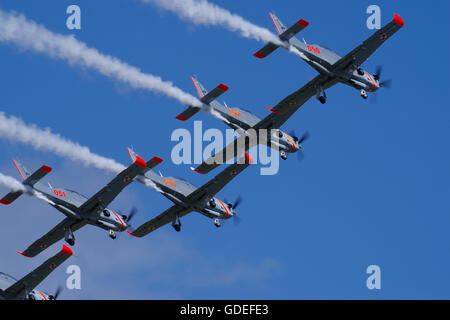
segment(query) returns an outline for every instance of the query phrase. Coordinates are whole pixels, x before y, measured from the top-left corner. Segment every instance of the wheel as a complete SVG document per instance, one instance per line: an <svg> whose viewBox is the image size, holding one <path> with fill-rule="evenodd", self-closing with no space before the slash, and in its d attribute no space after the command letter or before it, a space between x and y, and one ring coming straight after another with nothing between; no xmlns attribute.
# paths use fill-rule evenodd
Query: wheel
<svg viewBox="0 0 450 320"><path fill-rule="evenodd" d="M364 99L367 99L368 97L368 95L366 94L360 96Z"/></svg>
<svg viewBox="0 0 450 320"><path fill-rule="evenodd" d="M221 226L220 221L216 218L214 221L214 225L218 228Z"/></svg>
<svg viewBox="0 0 450 320"><path fill-rule="evenodd" d="M283 160L287 160L287 156L285 155L281 155L281 157Z"/></svg>
<svg viewBox="0 0 450 320"><path fill-rule="evenodd" d="M110 234L110 238L112 239L116 239L116 234Z"/></svg>
<svg viewBox="0 0 450 320"><path fill-rule="evenodd" d="M327 103L326 102L326 98L323 96L321 96L317 99L323 104Z"/></svg>
<svg viewBox="0 0 450 320"><path fill-rule="evenodd" d="M181 228L181 225L179 224L174 224L173 227L175 230L175 231L180 232Z"/></svg>
<svg viewBox="0 0 450 320"><path fill-rule="evenodd" d="M74 246L75 242L75 240L71 238L69 239L66 240L66 241L70 246Z"/></svg>

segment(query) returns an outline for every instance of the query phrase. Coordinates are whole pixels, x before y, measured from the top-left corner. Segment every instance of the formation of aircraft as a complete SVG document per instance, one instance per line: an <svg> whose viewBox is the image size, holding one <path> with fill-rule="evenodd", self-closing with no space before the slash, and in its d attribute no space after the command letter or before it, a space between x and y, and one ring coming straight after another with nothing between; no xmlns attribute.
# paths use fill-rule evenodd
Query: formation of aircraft
<svg viewBox="0 0 450 320"><path fill-rule="evenodd" d="M326 103L326 95L325 90L340 82L344 83L360 90L362 98L367 98L367 92L375 92L381 87L389 85L390 81L380 82L381 66L373 76L359 67L385 40L390 37L404 25L403 19L396 14L391 22L376 32L359 46L343 57L339 56L330 49L315 44L311 45L300 42L294 35L304 29L309 23L302 19L288 29L282 23L274 14L269 13L279 34L280 40L286 45L282 48L296 51L300 57L317 70L320 74L310 81L304 86L281 101L274 108L266 107L271 113L262 120L251 112L240 108L231 108L216 101L219 96L228 90L228 86L221 84L209 92L204 87L196 78L191 77L198 94L202 102L218 113L226 124L238 132L240 136L222 150L218 152L193 170L202 174L208 173L218 166L250 149L257 143L266 145L280 151L281 158L286 161L288 153L295 153L302 150L302 144L309 136L308 131L299 139L292 130L291 136L279 129L307 100L314 96L322 103ZM188 108L176 117L179 121L186 121L202 109L190 105ZM280 46L270 43L253 55L259 58L263 58L267 56ZM260 136L260 129L266 129L263 133L264 137Z"/></svg>
<svg viewBox="0 0 450 320"><path fill-rule="evenodd" d="M19 253L27 257L34 257L56 242L64 238L69 245L75 245L75 239L74 232L88 224L107 230L112 239L116 238L116 232L121 232L126 230L130 226L129 222L134 214L133 210L129 216L121 215L112 210L107 207L120 193L124 188L132 182L137 175L160 164L163 160L158 157L153 157L150 161L146 162L140 157L135 157L133 164L121 172L110 182L93 196L88 198L75 191L61 188L54 188L50 185L45 185L39 182L44 177L53 169L51 167L44 165L32 174L18 161L13 160L23 180L22 183L26 191L12 191L0 200L2 204L9 205L24 193L26 193L48 203L66 216L63 220L45 235L33 243L24 251Z"/></svg>
<svg viewBox="0 0 450 320"><path fill-rule="evenodd" d="M56 290L55 294L50 295L35 288L60 265L68 259L73 253L71 249L64 244L62 250L52 257L47 260L34 270L19 280L7 274L0 272L0 300L55 300L58 296L60 292L60 287Z"/></svg>
<svg viewBox="0 0 450 320"><path fill-rule="evenodd" d="M13 160L23 180L23 190L13 190L0 200L0 204L9 205L23 194L28 194L48 203L66 216L63 220L45 235L33 243L24 251L19 253L27 257L34 257L63 238L70 246L75 244L74 232L89 224L108 231L110 237L115 240L117 232L125 232L136 237L142 237L170 223L178 233L181 229L181 218L192 212L197 212L212 220L216 227L221 227L221 220L238 219L236 208L242 201L240 195L233 204L215 197L231 181L251 164L252 160L247 151L257 144L263 144L279 151L282 159L287 160L287 154L298 153L303 150L302 144L309 138L308 130L299 138L293 130L288 134L280 129L285 123L304 103L315 96L323 105L326 101L326 90L340 82L360 90L360 94L365 100L368 96L366 92L374 92L390 84L390 80L381 81L381 66L372 75L360 67L378 47L404 25L402 18L395 13L394 19L346 55L342 57L326 47L299 41L295 35L310 24L302 19L288 29L273 13L269 13L283 45L269 43L253 55L258 58L263 59L280 47L296 54L319 72L318 76L271 108L267 107L270 113L262 119L251 112L240 108L231 108L216 101L220 96L230 88L222 83L209 93L197 78L191 77L202 103L212 110L230 127L239 133L239 137L193 170L202 174L208 173L221 164L238 157L237 163L231 164L213 178L198 188L182 178L166 177L155 173L152 169L163 161L160 157L154 157L146 162L129 147L128 150L133 163L93 196L88 198L75 191L46 185L39 181L53 169L45 165L31 174L19 161ZM132 181L140 182L155 189L174 204L170 208L131 231L130 219L137 213L134 208L128 216L119 214L107 207ZM64 244L63 249L19 281L4 273L0 273L0 300L17 299L46 300L56 299L60 290L53 295L46 294L34 288L57 267L72 255L72 250ZM175 118L185 122L204 108L190 106Z"/></svg>
<svg viewBox="0 0 450 320"><path fill-rule="evenodd" d="M371 74L360 67L375 51L382 44L404 25L404 21L399 15L395 14L393 20L385 26L377 31L361 44L343 57L340 56L330 49L316 44L308 44L297 39L295 35L310 24L302 19L289 28L286 28L284 24L273 13L269 13L279 35L279 38L284 44L283 48L291 51L295 53L320 73L321 79L316 84L316 97L323 105L326 101L326 95L325 90L330 87L339 82L346 84L359 90L362 98L367 99L367 92L375 92L382 87L390 85L390 80L380 81L381 71L381 66L377 68L376 74ZM269 43L253 55L261 59L266 57L278 48L279 46L273 43Z"/></svg>

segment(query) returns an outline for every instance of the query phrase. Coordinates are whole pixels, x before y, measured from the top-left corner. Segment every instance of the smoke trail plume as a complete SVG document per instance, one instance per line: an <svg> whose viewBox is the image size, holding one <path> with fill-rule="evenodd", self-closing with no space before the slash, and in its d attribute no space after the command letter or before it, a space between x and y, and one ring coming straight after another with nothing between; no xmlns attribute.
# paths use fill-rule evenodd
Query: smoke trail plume
<svg viewBox="0 0 450 320"><path fill-rule="evenodd" d="M14 191L21 191L25 192L26 190L22 183L12 177L0 173L0 185L11 189Z"/></svg>
<svg viewBox="0 0 450 320"><path fill-rule="evenodd" d="M164 9L175 13L181 18L188 20L197 25L205 25L222 26L234 32L239 32L242 36L264 42L271 42L275 44L283 46L284 45L277 36L265 28L256 25L246 20L242 17L216 5L208 2L207 0L140 0L143 2L148 3L152 3Z"/></svg>
<svg viewBox="0 0 450 320"><path fill-rule="evenodd" d="M171 82L163 81L160 77L144 73L138 69L111 56L103 54L97 50L89 47L84 43L72 37L54 33L44 27L32 21L27 20L25 16L14 13L7 13L0 10L0 42L12 43L22 48L36 52L45 54L51 57L65 60L70 64L94 69L107 77L113 78L127 84L136 89L144 89L164 94L175 99L184 104L188 104L199 107L203 107L203 105L198 99L176 87Z"/></svg>
<svg viewBox="0 0 450 320"><path fill-rule="evenodd" d="M43 130L34 125L27 125L20 119L12 116L8 117L2 112L0 112L0 137L30 145L35 149L43 151L50 151L60 156L68 158L72 160L80 161L86 165L108 170L117 173L126 168L121 164L111 159L103 157L92 152L86 147L82 146L63 137L58 134L52 133L50 129Z"/></svg>

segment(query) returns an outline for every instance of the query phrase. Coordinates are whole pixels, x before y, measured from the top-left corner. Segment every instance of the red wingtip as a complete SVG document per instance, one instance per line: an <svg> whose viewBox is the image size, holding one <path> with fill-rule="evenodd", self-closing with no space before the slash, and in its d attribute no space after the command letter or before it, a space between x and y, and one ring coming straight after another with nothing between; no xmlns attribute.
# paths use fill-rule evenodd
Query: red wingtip
<svg viewBox="0 0 450 320"><path fill-rule="evenodd" d="M206 174L196 169L194 169L192 170L200 174Z"/></svg>
<svg viewBox="0 0 450 320"><path fill-rule="evenodd" d="M159 163L160 163L164 160L163 159L158 157L154 157L153 156L152 161Z"/></svg>
<svg viewBox="0 0 450 320"><path fill-rule="evenodd" d="M303 19L302 19L298 21L297 24L302 25L300 26L307 27L309 24L309 22Z"/></svg>
<svg viewBox="0 0 450 320"><path fill-rule="evenodd" d="M256 52L256 53L252 55L258 58L261 59L262 59L266 57L267 56L265 56L259 52Z"/></svg>
<svg viewBox="0 0 450 320"><path fill-rule="evenodd" d="M143 168L146 168L147 166L146 162L141 158L138 156L136 156L136 159L134 163Z"/></svg>
<svg viewBox="0 0 450 320"><path fill-rule="evenodd" d="M29 258L33 258L32 257L25 254L20 251L17 251L17 253Z"/></svg>
<svg viewBox="0 0 450 320"><path fill-rule="evenodd" d="M218 86L219 89L223 91L227 91L229 88L227 85L221 84Z"/></svg>
<svg viewBox="0 0 450 320"><path fill-rule="evenodd" d="M45 172L48 173L52 171L52 168L48 166L44 165L40 168L40 170Z"/></svg>
<svg viewBox="0 0 450 320"><path fill-rule="evenodd" d="M135 236L133 237L141 238L141 236L138 236L134 234L128 230L126 232L130 235Z"/></svg>
<svg viewBox="0 0 450 320"><path fill-rule="evenodd" d="M253 160L251 156L246 152L245 151L245 156L246 162L250 164L253 163Z"/></svg>
<svg viewBox="0 0 450 320"><path fill-rule="evenodd" d="M183 121L185 121L189 119L185 117L180 114L181 115L176 116L176 119Z"/></svg>
<svg viewBox="0 0 450 320"><path fill-rule="evenodd" d="M8 205L12 203L12 202L9 201L5 199L0 199L0 203L6 205Z"/></svg>
<svg viewBox="0 0 450 320"><path fill-rule="evenodd" d="M394 15L394 19L391 21L400 26L404 26L404 22L402 18L398 15L395 12Z"/></svg>
<svg viewBox="0 0 450 320"><path fill-rule="evenodd" d="M74 253L73 252L69 247L64 244L63 243L63 247L61 251L63 253L70 256Z"/></svg>

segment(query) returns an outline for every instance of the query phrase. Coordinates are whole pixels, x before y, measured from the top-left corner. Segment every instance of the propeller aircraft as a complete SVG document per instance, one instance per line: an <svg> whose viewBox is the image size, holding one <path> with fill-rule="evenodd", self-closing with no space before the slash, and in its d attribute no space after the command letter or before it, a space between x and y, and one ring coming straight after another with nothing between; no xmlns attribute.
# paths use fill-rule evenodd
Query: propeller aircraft
<svg viewBox="0 0 450 320"><path fill-rule="evenodd" d="M53 169L45 165L32 174L18 161L13 160L23 180L22 183L26 191L12 191L0 200L2 204L9 205L24 193L35 197L48 203L67 217L63 220L50 231L32 244L24 251L19 253L27 257L34 257L53 244L63 238L68 244L73 246L75 242L74 232L88 224L107 230L112 239L116 239L116 232L121 232L126 230L130 226L129 222L134 213L134 209L129 216L120 215L107 207L135 177L145 171L154 167L163 161L160 157L155 157L146 163L142 158L136 157L132 165L125 169L103 188L89 199L77 192L72 190L57 188L53 188L49 183L48 187L39 181Z"/></svg>

